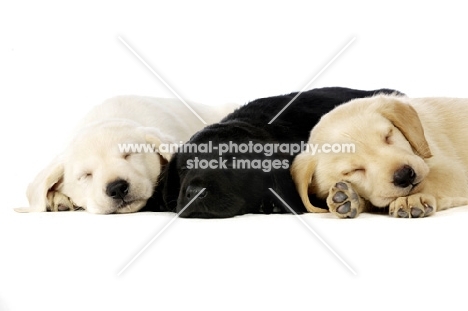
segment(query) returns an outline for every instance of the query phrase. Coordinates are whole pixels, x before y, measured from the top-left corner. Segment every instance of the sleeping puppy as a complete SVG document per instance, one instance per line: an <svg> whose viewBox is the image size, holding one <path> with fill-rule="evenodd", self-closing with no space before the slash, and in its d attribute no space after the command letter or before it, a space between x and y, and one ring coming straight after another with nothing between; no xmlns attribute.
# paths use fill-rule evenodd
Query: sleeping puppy
<svg viewBox="0 0 468 311"><path fill-rule="evenodd" d="M42 171L37 176L27 189L27 196L30 204L29 208L15 209L20 212L39 211L61 211L83 209L95 214L124 213L136 212L141 209L153 193L162 167L171 157L171 152L162 152L157 148L162 144L178 144L189 139L191 135L205 125L181 102L175 99L167 99L133 96L120 96L108 100L93 109L78 126L65 150ZM214 107L191 103L191 107L208 123L214 123L235 109L237 105L229 105Z"/></svg>
<svg viewBox="0 0 468 311"><path fill-rule="evenodd" d="M309 143L320 147L325 144L335 146L354 145L354 152L346 153L319 153L305 152L297 156L292 167L292 175L305 206L312 212L323 212L323 209L318 209L309 202L308 195L313 194L327 201L330 212L342 218L352 218L374 207L382 208L388 207L390 216L406 218L417 218L431 215L438 211L457 206L468 204L468 146L466 142L468 111L468 100L451 98L425 98L415 99L394 95L379 95L371 98L353 100L337 108L324 116L311 132Z"/></svg>
<svg viewBox="0 0 468 311"><path fill-rule="evenodd" d="M340 104L355 98L371 96L386 90L364 91L341 88L325 88L311 90L303 93L269 125L269 123L298 93L254 100L229 115L219 123L207 127L193 136L174 156L161 174L161 181L156 191L154 200L148 205L148 209L155 211L171 211L181 213L181 217L222 218L249 213L284 213L290 211L276 195L286 202L295 212L300 213L306 211L295 188L289 169L292 160L301 150L301 143L305 143L312 128L321 116ZM162 207L157 205L162 201Z"/></svg>

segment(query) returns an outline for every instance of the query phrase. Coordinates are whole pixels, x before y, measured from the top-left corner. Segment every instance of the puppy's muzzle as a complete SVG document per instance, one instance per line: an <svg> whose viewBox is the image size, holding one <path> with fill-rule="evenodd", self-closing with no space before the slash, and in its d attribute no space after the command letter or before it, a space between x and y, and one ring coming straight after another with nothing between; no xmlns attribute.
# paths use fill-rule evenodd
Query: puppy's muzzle
<svg viewBox="0 0 468 311"><path fill-rule="evenodd" d="M127 181L120 179L117 180L107 184L106 191L107 196L115 200L123 200L127 195L129 191L129 185Z"/></svg>
<svg viewBox="0 0 468 311"><path fill-rule="evenodd" d="M393 179L393 184L398 187L403 188L405 188L411 185L413 185L414 181L416 178L416 174L414 170L408 165L404 165L404 166L394 172Z"/></svg>

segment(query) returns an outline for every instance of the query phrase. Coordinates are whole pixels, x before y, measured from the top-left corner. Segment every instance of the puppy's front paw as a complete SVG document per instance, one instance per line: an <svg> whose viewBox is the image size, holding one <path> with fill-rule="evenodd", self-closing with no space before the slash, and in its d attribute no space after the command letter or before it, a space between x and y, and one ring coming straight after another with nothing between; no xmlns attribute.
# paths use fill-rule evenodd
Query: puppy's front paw
<svg viewBox="0 0 468 311"><path fill-rule="evenodd" d="M53 212L70 211L74 211L75 209L74 205L70 198L59 192L55 191L50 191L47 195L47 199L48 203L47 210Z"/></svg>
<svg viewBox="0 0 468 311"><path fill-rule="evenodd" d="M406 197L399 197L389 205L389 214L394 217L405 218L420 218L424 217L429 216L435 213L436 209L436 199L432 195L422 194L416 194Z"/></svg>
<svg viewBox="0 0 468 311"><path fill-rule="evenodd" d="M341 218L355 218L359 214L360 210L361 200L358 195L353 189L349 182L342 181L337 183L330 189L329 194L327 198L327 204L331 212Z"/></svg>

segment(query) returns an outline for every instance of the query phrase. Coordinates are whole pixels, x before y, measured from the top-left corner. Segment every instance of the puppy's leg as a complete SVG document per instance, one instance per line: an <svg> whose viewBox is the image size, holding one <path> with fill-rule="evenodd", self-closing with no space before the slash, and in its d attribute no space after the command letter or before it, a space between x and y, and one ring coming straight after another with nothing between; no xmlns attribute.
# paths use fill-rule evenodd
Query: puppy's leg
<svg viewBox="0 0 468 311"><path fill-rule="evenodd" d="M50 191L47 195L47 199L48 203L47 210L52 212L69 211L73 211L75 210L74 206L72 202L68 197L61 193L56 191Z"/></svg>
<svg viewBox="0 0 468 311"><path fill-rule="evenodd" d="M446 198L438 199L437 202L437 211L439 211L454 207L462 206L464 205L468 205L468 198L462 197L448 197Z"/></svg>
<svg viewBox="0 0 468 311"><path fill-rule="evenodd" d="M437 199L431 195L423 193L418 193L413 195L398 198L389 205L389 213L391 216L403 218L417 218L426 217L434 214L435 212L453 207L460 206L468 204L468 198L458 197L448 197Z"/></svg>
<svg viewBox="0 0 468 311"><path fill-rule="evenodd" d="M327 204L329 208L330 212L341 218L354 218L358 216L361 212L365 211L367 206L369 203L358 195L354 190L349 182L342 181L337 183L329 190L329 194L327 198Z"/></svg>

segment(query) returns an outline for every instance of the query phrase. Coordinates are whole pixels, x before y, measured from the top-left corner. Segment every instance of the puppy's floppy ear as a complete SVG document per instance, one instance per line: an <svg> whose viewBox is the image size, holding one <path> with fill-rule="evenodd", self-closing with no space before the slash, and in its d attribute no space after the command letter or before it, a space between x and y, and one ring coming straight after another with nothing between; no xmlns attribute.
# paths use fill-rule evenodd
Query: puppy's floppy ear
<svg viewBox="0 0 468 311"><path fill-rule="evenodd" d="M146 205L142 209L141 211L161 212L176 212L178 195L180 191L180 183L179 172L177 168L177 153L175 153L169 162L164 165L163 166L157 181L156 186L152 195L147 201Z"/></svg>
<svg viewBox="0 0 468 311"><path fill-rule="evenodd" d="M156 191L161 199L164 206L163 207L165 211L169 211L174 212L176 211L178 196L181 188L181 184L179 175L179 171L177 165L177 152L165 167L161 173Z"/></svg>
<svg viewBox="0 0 468 311"><path fill-rule="evenodd" d="M144 132L147 143L154 144L155 147L158 148L158 153L168 162L171 158L171 157L175 150L171 150L171 145L177 145L179 142L172 137L166 134L162 133L159 129L152 127L141 127L138 129Z"/></svg>
<svg viewBox="0 0 468 311"><path fill-rule="evenodd" d="M15 208L15 211L20 212L46 212L50 202L48 202L47 196L49 191L50 191L63 179L64 173L64 168L63 161L62 157L58 157L38 174L32 183L30 183L27 189L27 196L30 206L29 208Z"/></svg>
<svg viewBox="0 0 468 311"><path fill-rule="evenodd" d="M308 194L309 185L312 179L317 163L315 158L310 153L304 152L295 157L293 162L290 171L295 184L304 205L309 212L322 213L328 212L328 210L317 207L311 204Z"/></svg>
<svg viewBox="0 0 468 311"><path fill-rule="evenodd" d="M401 101L396 98L392 98L390 102L383 103L379 106L377 111L390 121L401 131L416 153L420 155L423 158L429 158L432 156L431 151L424 135L424 131L421 122L415 109L408 104Z"/></svg>
<svg viewBox="0 0 468 311"><path fill-rule="evenodd" d="M264 189L266 195L263 201L263 211L266 213L270 213L275 212L275 207L282 207L281 210L286 213L291 213L291 208L296 214L301 214L307 211L304 206L294 184L290 174L289 169L275 169L268 173L268 189ZM284 202L288 205L289 206L284 206Z"/></svg>

